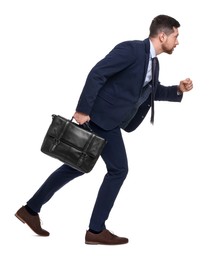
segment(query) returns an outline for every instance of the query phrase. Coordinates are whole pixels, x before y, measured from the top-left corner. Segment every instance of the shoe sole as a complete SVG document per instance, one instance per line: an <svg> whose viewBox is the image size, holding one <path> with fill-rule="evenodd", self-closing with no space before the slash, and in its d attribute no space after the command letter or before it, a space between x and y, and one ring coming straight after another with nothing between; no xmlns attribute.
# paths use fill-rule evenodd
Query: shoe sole
<svg viewBox="0 0 211 260"><path fill-rule="evenodd" d="M21 222L25 224L26 222L16 213L15 215Z"/></svg>
<svg viewBox="0 0 211 260"><path fill-rule="evenodd" d="M129 243L128 242L124 243L117 244L119 243L115 244L103 243L99 242L85 241L85 244L90 245L107 245L111 246L122 245Z"/></svg>
<svg viewBox="0 0 211 260"><path fill-rule="evenodd" d="M97 242L85 241L85 244L92 245L97 245L101 243Z"/></svg>

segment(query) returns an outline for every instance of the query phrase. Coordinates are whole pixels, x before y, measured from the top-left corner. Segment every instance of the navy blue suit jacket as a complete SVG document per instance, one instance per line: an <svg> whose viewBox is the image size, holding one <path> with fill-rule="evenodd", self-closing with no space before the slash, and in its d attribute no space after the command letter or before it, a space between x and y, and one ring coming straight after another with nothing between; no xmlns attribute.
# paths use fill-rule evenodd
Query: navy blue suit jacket
<svg viewBox="0 0 211 260"><path fill-rule="evenodd" d="M148 66L150 51L150 46L149 37L143 41L126 41L117 45L100 61L94 66L88 75L77 105L76 111L90 115L91 120L100 127L106 130L110 130L120 125L127 115L136 104L142 92L142 87L144 83ZM155 96L155 100L168 101L175 101L180 102L182 98L182 95L177 95L177 86L162 86L158 80ZM135 130L145 117L150 108L150 96L139 108L136 114L125 130L129 132Z"/></svg>

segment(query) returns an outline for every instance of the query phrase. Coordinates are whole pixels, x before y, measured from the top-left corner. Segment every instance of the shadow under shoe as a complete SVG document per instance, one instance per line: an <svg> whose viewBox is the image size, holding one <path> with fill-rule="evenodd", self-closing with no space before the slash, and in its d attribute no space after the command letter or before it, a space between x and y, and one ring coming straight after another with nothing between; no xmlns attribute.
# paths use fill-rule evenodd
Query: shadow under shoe
<svg viewBox="0 0 211 260"><path fill-rule="evenodd" d="M33 216L35 215L32 215L26 210L24 206L23 206L16 212L15 216L21 221L25 224L25 223L37 234L41 236L49 236L50 234L49 232L41 228L40 220L39 215Z"/></svg>

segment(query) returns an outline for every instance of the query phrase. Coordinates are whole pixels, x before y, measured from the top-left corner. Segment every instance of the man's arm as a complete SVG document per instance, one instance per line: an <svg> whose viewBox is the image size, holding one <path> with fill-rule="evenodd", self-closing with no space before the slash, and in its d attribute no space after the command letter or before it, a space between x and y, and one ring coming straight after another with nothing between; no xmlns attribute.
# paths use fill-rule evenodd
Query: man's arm
<svg viewBox="0 0 211 260"><path fill-rule="evenodd" d="M91 111L96 98L100 90L105 84L108 79L129 66L134 62L136 58L134 49L132 45L128 42L124 42L119 44L103 59L96 64L89 73L85 83L85 85L80 96L77 107L76 106L76 111L89 115Z"/></svg>
<svg viewBox="0 0 211 260"><path fill-rule="evenodd" d="M193 84L191 79L187 78L187 79L180 81L179 85L169 86L169 87L158 84L157 91L156 90L155 100L164 101L168 101L179 102L182 100L183 94L184 92L188 92L189 91L193 88Z"/></svg>

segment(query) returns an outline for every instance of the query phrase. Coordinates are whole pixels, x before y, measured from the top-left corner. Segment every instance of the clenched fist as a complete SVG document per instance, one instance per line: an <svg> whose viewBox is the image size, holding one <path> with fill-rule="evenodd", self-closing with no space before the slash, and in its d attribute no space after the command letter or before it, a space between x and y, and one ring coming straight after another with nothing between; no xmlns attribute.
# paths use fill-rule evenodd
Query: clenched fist
<svg viewBox="0 0 211 260"><path fill-rule="evenodd" d="M186 79L181 81L180 82L180 83L178 87L178 91L182 93L185 92L189 91L193 88L193 84L191 79L189 78Z"/></svg>
<svg viewBox="0 0 211 260"><path fill-rule="evenodd" d="M75 112L74 116L73 116L77 123L81 125L85 123L90 121L90 119L89 115L87 115L83 113L79 112Z"/></svg>

